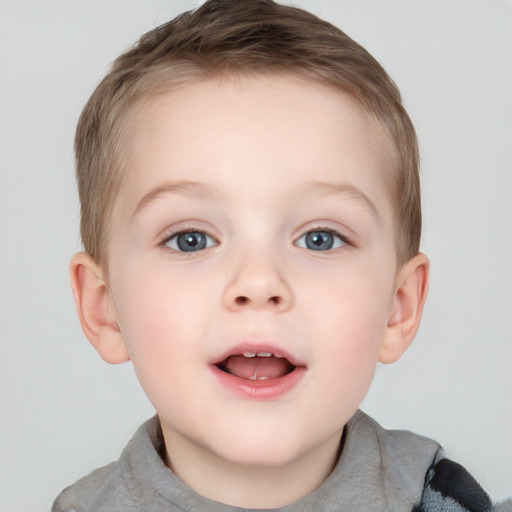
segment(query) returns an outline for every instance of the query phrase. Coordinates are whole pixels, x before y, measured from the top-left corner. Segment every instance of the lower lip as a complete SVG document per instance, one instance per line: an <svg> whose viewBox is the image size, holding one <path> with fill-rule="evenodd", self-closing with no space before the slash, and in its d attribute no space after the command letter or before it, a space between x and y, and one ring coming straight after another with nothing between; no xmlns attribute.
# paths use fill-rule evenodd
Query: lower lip
<svg viewBox="0 0 512 512"><path fill-rule="evenodd" d="M213 365L211 368L216 377L222 385L242 396L247 398L258 399L273 399L285 394L296 387L306 372L306 367L298 367L293 371L288 374L278 378L265 380L251 380L238 377L223 371Z"/></svg>

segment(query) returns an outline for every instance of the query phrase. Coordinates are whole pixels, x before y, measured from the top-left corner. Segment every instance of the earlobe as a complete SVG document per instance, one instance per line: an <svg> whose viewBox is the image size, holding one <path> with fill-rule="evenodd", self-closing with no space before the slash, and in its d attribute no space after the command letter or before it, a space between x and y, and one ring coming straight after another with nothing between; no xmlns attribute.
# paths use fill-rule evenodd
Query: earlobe
<svg viewBox="0 0 512 512"><path fill-rule="evenodd" d="M70 266L70 274L73 293L81 325L85 335L104 360L113 364L121 363L130 359L117 321L116 314L110 291L105 281L100 267L88 253L80 252L72 258Z"/></svg>
<svg viewBox="0 0 512 512"><path fill-rule="evenodd" d="M383 363L392 363L399 359L412 342L418 330L420 323L424 306L428 293L429 267L429 260L425 255L420 253L409 260L402 268L397 275L396 288L393 305L388 321L386 333L379 357L379 361Z"/></svg>

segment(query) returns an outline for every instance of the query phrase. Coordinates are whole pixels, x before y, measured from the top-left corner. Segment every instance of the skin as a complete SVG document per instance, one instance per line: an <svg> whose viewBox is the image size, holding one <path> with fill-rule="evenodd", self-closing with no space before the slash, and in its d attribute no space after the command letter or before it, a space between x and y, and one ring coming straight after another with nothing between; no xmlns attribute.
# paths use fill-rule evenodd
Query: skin
<svg viewBox="0 0 512 512"><path fill-rule="evenodd" d="M85 253L77 254L71 264L72 283L83 330L105 360L116 363L131 359L138 378L161 419L169 466L187 484L205 497L240 507L267 508L287 505L317 488L335 465L343 427L360 405L370 385L378 360L387 363L397 360L415 337L427 292L428 260L422 253L398 268L394 240L394 218L389 189L389 161L385 138L378 124L363 113L347 95L289 76L213 80L191 84L146 101L134 116L128 133L129 168L113 208L108 275ZM293 356L305 369L303 377L289 390L271 398L251 397L233 391L222 383L212 370L212 364L239 344L273 345ZM208 246L195 252L178 251L176 236L185 229L207 235ZM333 249L313 250L305 243L307 233L335 231Z"/></svg>

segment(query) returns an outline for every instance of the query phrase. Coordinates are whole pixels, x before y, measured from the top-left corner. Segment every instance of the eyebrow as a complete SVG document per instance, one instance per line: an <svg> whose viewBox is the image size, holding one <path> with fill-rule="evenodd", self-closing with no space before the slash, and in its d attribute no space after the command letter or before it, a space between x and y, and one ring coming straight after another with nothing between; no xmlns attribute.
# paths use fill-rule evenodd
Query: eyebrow
<svg viewBox="0 0 512 512"><path fill-rule="evenodd" d="M215 194L215 189L210 185L198 182L187 180L182 180L178 181L168 181L155 187L145 194L137 204L132 215L133 218L151 203L162 196L175 194L204 196ZM358 188L349 184L342 184L318 181L311 181L302 185L298 190L298 195L303 196L314 193L329 194L341 194L356 199L369 209L373 216L380 222L380 216L374 203Z"/></svg>
<svg viewBox="0 0 512 512"><path fill-rule="evenodd" d="M186 180L179 181L168 181L157 186L152 189L142 197L135 207L132 216L133 218L151 203L163 196L176 194L181 195L192 195L203 196L214 194L214 189L209 185L202 183Z"/></svg>
<svg viewBox="0 0 512 512"><path fill-rule="evenodd" d="M334 194L341 194L357 200L367 208L379 222L381 218L375 205L371 199L358 188L350 184L325 182L319 181L311 181L302 185L298 190L298 195L307 195L313 193L319 193L327 195Z"/></svg>

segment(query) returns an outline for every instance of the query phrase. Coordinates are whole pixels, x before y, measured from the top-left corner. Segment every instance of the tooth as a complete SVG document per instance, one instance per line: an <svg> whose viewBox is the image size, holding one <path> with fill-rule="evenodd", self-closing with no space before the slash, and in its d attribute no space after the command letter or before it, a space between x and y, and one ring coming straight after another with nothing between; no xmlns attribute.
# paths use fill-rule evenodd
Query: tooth
<svg viewBox="0 0 512 512"><path fill-rule="evenodd" d="M251 380L257 380L257 379L256 375L252 375L252 376L248 378Z"/></svg>
<svg viewBox="0 0 512 512"><path fill-rule="evenodd" d="M276 353L274 353L274 356L277 358L283 358L284 356L280 354Z"/></svg>
<svg viewBox="0 0 512 512"><path fill-rule="evenodd" d="M272 353L270 352L260 352L256 354L259 357L271 357L272 355Z"/></svg>
<svg viewBox="0 0 512 512"><path fill-rule="evenodd" d="M268 377L264 376L260 377L259 376L257 380L261 381L268 380Z"/></svg>
<svg viewBox="0 0 512 512"><path fill-rule="evenodd" d="M256 353L249 352L245 352L244 351L243 356L247 358L252 358L256 356Z"/></svg>

